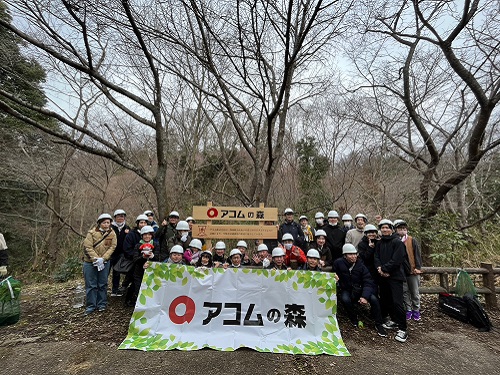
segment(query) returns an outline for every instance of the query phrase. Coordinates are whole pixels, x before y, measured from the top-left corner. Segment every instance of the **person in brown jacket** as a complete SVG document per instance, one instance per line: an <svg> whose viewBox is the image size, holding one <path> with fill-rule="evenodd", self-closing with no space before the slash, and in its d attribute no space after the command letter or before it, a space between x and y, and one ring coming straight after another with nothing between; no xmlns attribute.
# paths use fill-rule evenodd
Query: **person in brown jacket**
<svg viewBox="0 0 500 375"><path fill-rule="evenodd" d="M90 228L84 241L83 271L86 290L86 306L85 315L90 314L96 310L103 311L107 308L107 297L108 277L110 268L110 264L109 260L117 245L117 240L116 235L111 227L112 217L108 214L101 214L98 218L96 227Z"/></svg>

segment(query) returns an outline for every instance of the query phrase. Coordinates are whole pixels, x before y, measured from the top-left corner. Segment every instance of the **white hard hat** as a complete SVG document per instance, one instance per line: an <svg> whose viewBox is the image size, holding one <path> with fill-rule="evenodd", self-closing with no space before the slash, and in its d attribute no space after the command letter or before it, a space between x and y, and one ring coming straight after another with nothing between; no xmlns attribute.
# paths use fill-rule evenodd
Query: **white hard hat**
<svg viewBox="0 0 500 375"><path fill-rule="evenodd" d="M321 212L317 212L315 215L315 219L319 219L324 218L324 214Z"/></svg>
<svg viewBox="0 0 500 375"><path fill-rule="evenodd" d="M203 254L210 255L208 256L212 257L212 253L211 251L207 249L208 250L204 250L202 251L200 256L203 256Z"/></svg>
<svg viewBox="0 0 500 375"><path fill-rule="evenodd" d="M373 226L375 225L369 224L367 225L366 225L364 229L364 233L371 232L378 232L378 231L377 227Z"/></svg>
<svg viewBox="0 0 500 375"><path fill-rule="evenodd" d="M300 215L299 221L304 220L302 219L308 220L307 216L303 215L301 217Z"/></svg>
<svg viewBox="0 0 500 375"><path fill-rule="evenodd" d="M327 235L325 231L321 229L317 230L315 233L315 237L317 237L322 236L327 237Z"/></svg>
<svg viewBox="0 0 500 375"><path fill-rule="evenodd" d="M355 219L362 218L363 218L365 222L368 222L368 220L367 216L361 213L358 213L355 217Z"/></svg>
<svg viewBox="0 0 500 375"><path fill-rule="evenodd" d="M257 252L264 251L268 251L268 248L266 244L260 244L257 249Z"/></svg>
<svg viewBox="0 0 500 375"><path fill-rule="evenodd" d="M148 219L146 215L145 214L141 214L139 215L138 215L136 219L136 223L140 221L148 221Z"/></svg>
<svg viewBox="0 0 500 375"><path fill-rule="evenodd" d="M285 233L282 237L282 241L289 240L294 241L293 235L289 233Z"/></svg>
<svg viewBox="0 0 500 375"><path fill-rule="evenodd" d="M147 211L144 211L144 215L153 215L154 217L154 215L153 211L149 210L145 210Z"/></svg>
<svg viewBox="0 0 500 375"><path fill-rule="evenodd" d="M241 256L242 254L240 250L238 249L232 249L230 252L229 256L230 258L234 255L239 255Z"/></svg>
<svg viewBox="0 0 500 375"><path fill-rule="evenodd" d="M189 231L189 223L188 225L187 221L179 221L176 226L176 230L181 231Z"/></svg>
<svg viewBox="0 0 500 375"><path fill-rule="evenodd" d="M168 216L169 217L180 217L179 213L176 211L171 211Z"/></svg>
<svg viewBox="0 0 500 375"><path fill-rule="evenodd" d="M380 228L384 225L389 225L392 229L394 226L394 225L392 221L387 219L383 219L379 222L378 227Z"/></svg>
<svg viewBox="0 0 500 375"><path fill-rule="evenodd" d="M109 219L109 220L113 220L113 219L110 214L106 213L104 213L100 215L99 216L97 220L97 223L99 223L104 220Z"/></svg>
<svg viewBox="0 0 500 375"><path fill-rule="evenodd" d="M186 218L185 221L187 222L191 221L195 222L195 219L192 217L190 216Z"/></svg>
<svg viewBox="0 0 500 375"><path fill-rule="evenodd" d="M272 250L272 257L285 256L285 253L283 249L279 247L277 247Z"/></svg>
<svg viewBox="0 0 500 375"><path fill-rule="evenodd" d="M236 247L242 247L247 248L247 243L245 241L241 240L237 243Z"/></svg>
<svg viewBox="0 0 500 375"><path fill-rule="evenodd" d="M218 241L215 246L216 251L218 249L224 249L225 251L226 247L226 246L224 242L222 241Z"/></svg>
<svg viewBox="0 0 500 375"><path fill-rule="evenodd" d="M140 233L141 237L143 234L150 233L154 233L154 228L151 226L147 225L142 228L141 228Z"/></svg>
<svg viewBox="0 0 500 375"><path fill-rule="evenodd" d="M189 244L190 247L192 247L196 248L200 250L202 249L202 242L198 239L192 239L190 243Z"/></svg>
<svg viewBox="0 0 500 375"><path fill-rule="evenodd" d="M401 219L398 219L394 221L394 227L397 228L400 226L406 226L406 227L408 226L406 222L405 221Z"/></svg>
<svg viewBox="0 0 500 375"><path fill-rule="evenodd" d="M342 253L345 254L356 254L357 252L357 251L354 245L350 244L345 244L344 246L343 244Z"/></svg>
<svg viewBox="0 0 500 375"><path fill-rule="evenodd" d="M351 215L349 214L345 214L343 215L341 220L344 221L353 221L353 219Z"/></svg>
<svg viewBox="0 0 500 375"><path fill-rule="evenodd" d="M117 209L117 211L116 209L113 215L113 217L116 217L118 215L126 215L126 212L125 211L121 209Z"/></svg>
<svg viewBox="0 0 500 375"><path fill-rule="evenodd" d="M180 245L175 245L170 249L170 253L176 253L183 254L184 252L184 250L182 246Z"/></svg>
<svg viewBox="0 0 500 375"><path fill-rule="evenodd" d="M315 258L320 259L320 255L318 251L315 249L310 249L307 253L306 257L311 258Z"/></svg>
<svg viewBox="0 0 500 375"><path fill-rule="evenodd" d="M329 218L339 218L339 215L337 211L333 210L331 210L330 212L329 210L328 217Z"/></svg>
<svg viewBox="0 0 500 375"><path fill-rule="evenodd" d="M287 214L294 214L294 211L290 208L286 208L284 211L285 216Z"/></svg>

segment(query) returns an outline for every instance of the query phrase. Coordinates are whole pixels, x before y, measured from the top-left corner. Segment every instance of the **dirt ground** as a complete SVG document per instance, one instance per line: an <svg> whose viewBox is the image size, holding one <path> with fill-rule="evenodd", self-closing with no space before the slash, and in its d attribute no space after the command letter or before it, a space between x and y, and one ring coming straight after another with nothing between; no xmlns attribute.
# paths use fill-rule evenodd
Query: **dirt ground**
<svg viewBox="0 0 500 375"><path fill-rule="evenodd" d="M423 313L421 322L409 322L409 340L404 344L394 341L394 331L387 339L377 336L368 318L362 318L366 324L366 329L351 328L340 312L338 316L343 338L352 357L277 355L257 352L249 349L240 349L234 352L220 352L208 349L189 352L174 351L148 352L116 349L127 334L129 320L134 308L124 308L122 298L112 297L107 311L83 317L83 309L74 309L70 306L76 281L62 284L35 284L24 286L21 305L22 319L15 325L0 328L0 371L1 375L16 374L68 374L72 375L97 374L201 374L281 374L404 374L500 374L500 332L496 330L485 333L479 332L473 327L454 320L439 312L437 306L437 296L423 296ZM496 310L489 313L494 326L500 326L500 312Z"/></svg>

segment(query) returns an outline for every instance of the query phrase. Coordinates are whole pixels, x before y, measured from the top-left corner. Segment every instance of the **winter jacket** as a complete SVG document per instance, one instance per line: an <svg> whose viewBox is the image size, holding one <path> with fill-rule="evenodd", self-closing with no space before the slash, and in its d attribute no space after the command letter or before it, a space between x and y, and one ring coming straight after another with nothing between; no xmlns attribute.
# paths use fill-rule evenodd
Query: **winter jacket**
<svg viewBox="0 0 500 375"><path fill-rule="evenodd" d="M403 263L405 259L406 253L405 245L397 234L393 234L389 236L381 236L381 240L377 242L375 249L374 264L377 270L379 266L384 273L388 273L391 279L405 281L405 274L403 268Z"/></svg>
<svg viewBox="0 0 500 375"><path fill-rule="evenodd" d="M135 246L139 243L141 239L140 230L136 227L132 229L131 229L127 235L125 237L123 245L123 251L125 258L130 259L134 258L133 257Z"/></svg>
<svg viewBox="0 0 500 375"><path fill-rule="evenodd" d="M374 257L376 244L380 240L376 239L374 240L375 246L370 248L369 241L368 237L364 236L361 240L358 245L358 256L363 262L368 269L374 280L377 281L379 275L375 266L374 261Z"/></svg>
<svg viewBox="0 0 500 375"><path fill-rule="evenodd" d="M324 245L320 248L318 244L317 243L313 243L312 245L311 243L311 249L317 249L320 254L321 260L323 260L325 264L325 266L331 266L333 263L331 252L330 248L326 244Z"/></svg>
<svg viewBox="0 0 500 375"><path fill-rule="evenodd" d="M333 266L333 271L337 274L339 278L338 282L340 289L352 293L354 288L354 293L358 288L360 296L368 300L372 294L376 294L377 288L367 268L361 259L357 259L355 263L348 262L346 258L342 257L334 261Z"/></svg>
<svg viewBox="0 0 500 375"><path fill-rule="evenodd" d="M345 241L346 244L349 243L353 245L358 249L358 245L361 240L364 236L364 231L357 228L355 228L348 231L347 230Z"/></svg>
<svg viewBox="0 0 500 375"><path fill-rule="evenodd" d="M125 224L120 228L114 223L112 223L111 227L114 231L117 237L117 245L115 250L113 253L112 258L116 258L120 257L123 253L124 247L124 242L126 237L128 233L132 229L126 224Z"/></svg>
<svg viewBox="0 0 500 375"><path fill-rule="evenodd" d="M292 260L296 260L299 267L307 262L307 258L302 249L294 245L293 245L290 250L284 249L286 254L285 264L289 267ZM293 253L297 248L299 252L299 256L298 256Z"/></svg>
<svg viewBox="0 0 500 375"><path fill-rule="evenodd" d="M333 261L338 258L342 257L342 248L345 243L345 239L346 233L342 231L338 225L333 226L331 225L327 225L322 229L326 232L327 236L326 240L327 244L331 251Z"/></svg>
<svg viewBox="0 0 500 375"><path fill-rule="evenodd" d="M293 221L288 222L286 221L281 224L278 230L278 242L282 243L282 238L284 234L289 233L293 236L294 240L294 245L301 247L305 243L305 239L304 234L301 228L300 224Z"/></svg>
<svg viewBox="0 0 500 375"><path fill-rule="evenodd" d="M110 228L107 232L102 232L97 226L89 230L83 244L84 248L84 262L93 262L97 258L102 258L106 261L108 261L112 255L115 249L117 244L117 240L115 232Z"/></svg>

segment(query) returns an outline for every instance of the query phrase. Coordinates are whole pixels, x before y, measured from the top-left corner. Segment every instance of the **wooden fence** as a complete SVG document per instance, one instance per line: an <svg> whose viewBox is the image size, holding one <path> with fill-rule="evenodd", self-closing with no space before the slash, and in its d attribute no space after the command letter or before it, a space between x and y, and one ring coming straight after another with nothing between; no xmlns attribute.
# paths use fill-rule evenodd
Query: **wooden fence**
<svg viewBox="0 0 500 375"><path fill-rule="evenodd" d="M497 293L500 293L500 287L496 287L495 282L495 277L500 275L500 268L493 268L492 263L481 263L481 268L462 268L471 275L478 274L482 275L482 286L476 285L477 292L484 295L487 308L497 308ZM454 293L455 289L449 285L449 276L458 274L460 270L459 268L442 267L422 267L422 271L427 275L439 275L440 286L419 287L420 293L425 294L436 294L443 292Z"/></svg>

